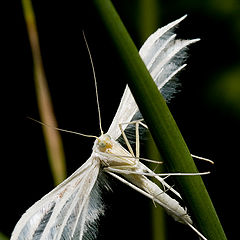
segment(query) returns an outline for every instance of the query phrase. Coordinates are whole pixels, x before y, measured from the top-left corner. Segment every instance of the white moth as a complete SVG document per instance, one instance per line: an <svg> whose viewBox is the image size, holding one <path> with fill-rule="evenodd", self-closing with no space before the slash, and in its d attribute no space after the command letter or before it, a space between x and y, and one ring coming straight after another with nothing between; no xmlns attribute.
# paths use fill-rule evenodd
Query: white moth
<svg viewBox="0 0 240 240"><path fill-rule="evenodd" d="M196 174L187 174L175 173L157 174L140 162L139 149L139 127L148 128L138 116L140 115L138 108L128 86L125 90L118 109L109 129L105 135L101 128L101 120L99 116L101 133L101 137L95 137L92 154L86 162L69 177L49 193L27 210L22 216L15 227L10 240L50 240L73 239L95 239L97 227L95 223L104 210L100 195L100 186L104 180L101 173L105 172L116 178L154 201L163 207L175 220L188 225L203 239L206 239L193 225L192 221L186 210L178 202L167 194L166 190L173 192L176 196L181 198L180 194L166 183L161 176L178 175L198 175ZM176 86L172 83L168 81L187 65L183 63L184 57L184 49L190 44L198 41L200 39L188 40L175 40L176 35L172 33L173 28L186 17L186 15L181 18L159 29L148 38L140 50L140 54L157 86L167 100L171 98ZM132 149L125 134L124 130L131 125L135 125L136 137L136 154ZM154 177L160 182L164 189L162 189L156 184L151 181L148 176ZM121 135L125 141L127 146L127 150L117 141Z"/></svg>

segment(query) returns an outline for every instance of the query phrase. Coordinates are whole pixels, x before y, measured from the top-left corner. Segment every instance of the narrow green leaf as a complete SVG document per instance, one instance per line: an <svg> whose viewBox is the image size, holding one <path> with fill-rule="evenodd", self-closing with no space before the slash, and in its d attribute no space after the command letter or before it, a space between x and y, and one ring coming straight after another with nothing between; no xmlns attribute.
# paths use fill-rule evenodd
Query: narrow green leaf
<svg viewBox="0 0 240 240"><path fill-rule="evenodd" d="M185 142L163 98L159 92L144 64L141 59L135 46L112 4L109 0L92 0L93 3L106 29L114 44L127 72L127 81L142 114L148 126L156 144L170 172L197 172L197 169L192 159ZM192 216L197 228L210 240L221 240L226 239L225 235L211 200L200 176L183 176L175 178L179 188Z"/></svg>

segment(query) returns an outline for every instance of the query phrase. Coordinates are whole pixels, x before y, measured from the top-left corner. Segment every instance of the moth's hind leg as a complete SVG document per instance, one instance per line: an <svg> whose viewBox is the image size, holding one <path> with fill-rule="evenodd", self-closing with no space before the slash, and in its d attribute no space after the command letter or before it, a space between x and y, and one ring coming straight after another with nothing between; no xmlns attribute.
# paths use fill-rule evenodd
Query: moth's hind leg
<svg viewBox="0 0 240 240"><path fill-rule="evenodd" d="M143 119L133 121L124 123L120 123L119 126L120 129L124 140L126 144L129 151L133 157L136 156L136 160L139 159L140 155L140 146L139 129L139 125L141 125L146 128L148 127L143 123L142 124ZM135 154L125 133L122 126L124 125L135 125Z"/></svg>

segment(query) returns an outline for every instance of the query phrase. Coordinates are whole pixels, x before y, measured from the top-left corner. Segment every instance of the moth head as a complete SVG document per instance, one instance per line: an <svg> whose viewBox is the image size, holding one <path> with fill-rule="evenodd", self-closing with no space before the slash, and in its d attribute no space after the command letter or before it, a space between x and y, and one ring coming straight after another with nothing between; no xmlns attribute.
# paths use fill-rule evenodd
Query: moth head
<svg viewBox="0 0 240 240"><path fill-rule="evenodd" d="M106 152L107 150L112 148L112 141L110 136L106 134L104 134L100 136L97 140L98 140L97 145L100 151L102 152Z"/></svg>

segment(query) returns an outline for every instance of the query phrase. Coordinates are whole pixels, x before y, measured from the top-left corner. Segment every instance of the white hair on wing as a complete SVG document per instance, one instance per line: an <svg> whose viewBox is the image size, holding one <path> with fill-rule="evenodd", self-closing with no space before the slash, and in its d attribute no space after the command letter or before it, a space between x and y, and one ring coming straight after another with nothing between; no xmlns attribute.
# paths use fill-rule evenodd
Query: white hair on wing
<svg viewBox="0 0 240 240"><path fill-rule="evenodd" d="M87 209L86 220L84 228L83 240L92 240L96 238L98 233L98 228L99 220L100 216L103 216L105 211L105 206L102 197L102 191L105 190L111 190L106 174L101 170L100 171L97 180L91 192L89 200Z"/></svg>
<svg viewBox="0 0 240 240"><path fill-rule="evenodd" d="M164 46L165 43L167 38L170 38L173 34L172 32L175 27L184 19L185 19L187 15L184 15L184 16L170 23L165 26L160 28L152 34L150 35L141 48L139 52L139 53L144 60L145 63L148 67L148 65L152 60L161 47Z"/></svg>
<svg viewBox="0 0 240 240"><path fill-rule="evenodd" d="M199 39L187 40L176 40L176 34L173 34L174 27L164 33L160 38L156 38L160 29L155 32L155 33L151 35L151 38L155 38L155 41L151 41L152 46L151 47L155 51L149 51L153 54L145 54L145 51L140 50L140 54L150 73L156 84L163 95L166 101L170 100L176 91L176 89L180 84L173 80L175 75L185 66L184 63L187 57L186 49L187 51L187 46L194 42L199 41Z"/></svg>
<svg viewBox="0 0 240 240"><path fill-rule="evenodd" d="M156 57L149 70L154 80L160 91L163 95L166 101L169 101L173 96L176 91L177 87L180 86L180 83L176 81L175 75L186 66L184 63L187 57L187 46L192 43L197 41L200 39L186 40L176 40L172 39L166 46L166 48L160 53L158 57Z"/></svg>
<svg viewBox="0 0 240 240"><path fill-rule="evenodd" d="M175 76L183 67L185 67L184 63L187 57L186 50L188 45L195 42L200 39L186 40L182 40L176 39L176 34L174 34L174 30L182 20L186 18L187 15L185 15L179 19L178 19L159 29L150 36L143 45L140 50L139 53L142 58L152 77L159 89L163 95L166 101L169 101L177 90L176 90L180 83L176 81Z"/></svg>

